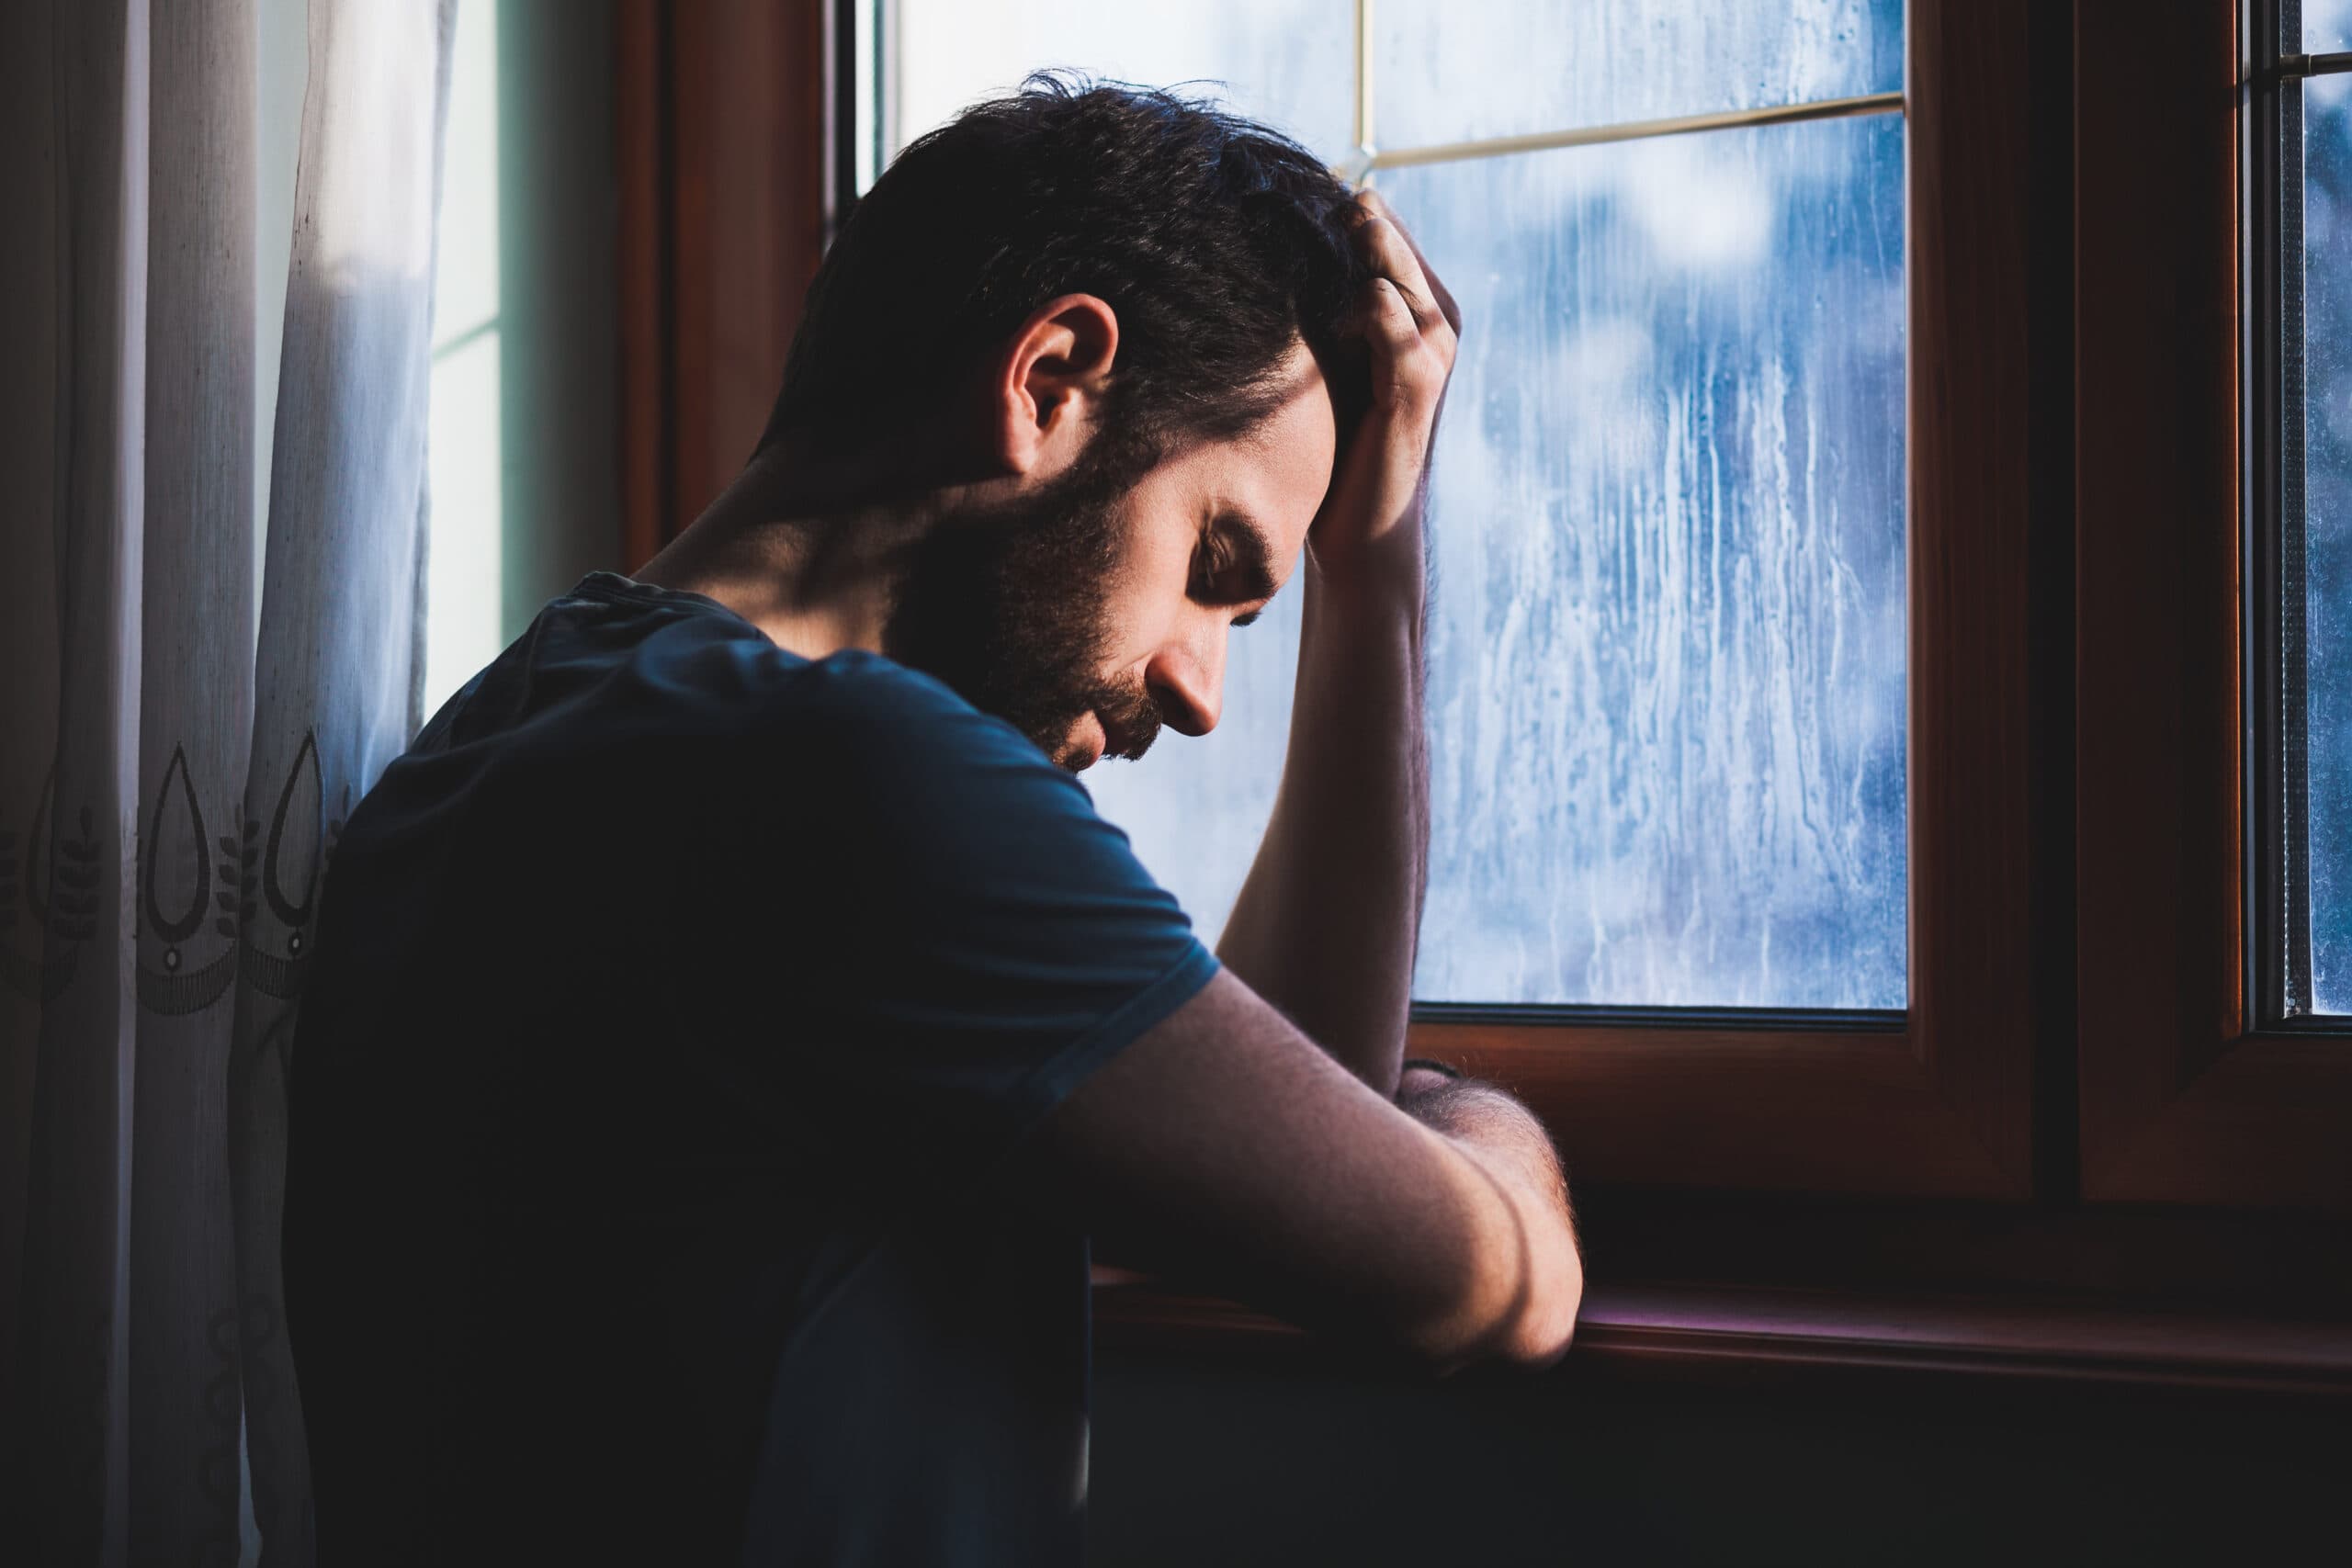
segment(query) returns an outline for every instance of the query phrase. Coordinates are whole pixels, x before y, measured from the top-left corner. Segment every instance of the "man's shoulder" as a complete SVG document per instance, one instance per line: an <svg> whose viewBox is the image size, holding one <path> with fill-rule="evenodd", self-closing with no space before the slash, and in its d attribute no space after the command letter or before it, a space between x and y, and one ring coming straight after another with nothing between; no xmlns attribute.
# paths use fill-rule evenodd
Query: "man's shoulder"
<svg viewBox="0 0 2352 1568"><path fill-rule="evenodd" d="M896 744L1012 746L1035 750L1011 725L982 712L939 679L867 649L845 649L803 665L790 690L777 694L781 711L838 733L843 738L886 746Z"/></svg>
<svg viewBox="0 0 2352 1568"><path fill-rule="evenodd" d="M510 718L515 729L559 733L573 743L635 749L664 743L691 749L706 741L721 751L835 738L880 745L899 738L912 744L1019 740L1018 731L982 713L944 682L874 651L848 649L814 660L779 647L753 624L704 596L597 572L542 612L545 637L527 637L508 653L527 666L511 684L521 698Z"/></svg>
<svg viewBox="0 0 2352 1568"><path fill-rule="evenodd" d="M357 827L405 837L441 823L521 818L563 831L583 815L640 820L665 803L695 802L688 817L718 825L759 818L801 833L814 821L845 840L944 815L967 820L1024 799L1071 811L1084 793L1016 728L979 710L942 681L871 650L844 649L813 660L781 649L757 627L714 602L601 574L548 605L532 629L449 705L371 794Z"/></svg>
<svg viewBox="0 0 2352 1568"><path fill-rule="evenodd" d="M833 819L846 826L862 822L904 833L921 820L959 824L1012 815L1092 816L1091 802L1078 783L1012 724L978 709L944 682L876 653L846 649L807 666L804 678L760 728L775 741L769 757L803 789L831 798Z"/></svg>

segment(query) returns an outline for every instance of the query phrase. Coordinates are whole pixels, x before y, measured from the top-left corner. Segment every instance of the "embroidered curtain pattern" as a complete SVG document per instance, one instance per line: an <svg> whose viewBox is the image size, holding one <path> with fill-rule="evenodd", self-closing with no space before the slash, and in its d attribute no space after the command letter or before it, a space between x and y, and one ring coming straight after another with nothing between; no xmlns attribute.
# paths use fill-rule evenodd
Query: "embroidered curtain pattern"
<svg viewBox="0 0 2352 1568"><path fill-rule="evenodd" d="M286 1069L323 874L344 814L414 732L434 220L453 0L312 0L290 267L283 333L262 581L254 587L256 28L253 0L28 0L0 23L0 1562L236 1564L247 1495L265 1563L308 1563L312 1555L305 1447L277 1280Z"/></svg>

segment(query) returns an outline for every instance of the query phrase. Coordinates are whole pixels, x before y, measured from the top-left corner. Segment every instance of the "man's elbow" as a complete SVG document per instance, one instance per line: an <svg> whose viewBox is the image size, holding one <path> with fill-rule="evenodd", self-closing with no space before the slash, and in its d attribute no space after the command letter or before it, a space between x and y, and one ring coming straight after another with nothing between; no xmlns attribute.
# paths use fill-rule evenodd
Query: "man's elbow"
<svg viewBox="0 0 2352 1568"><path fill-rule="evenodd" d="M1572 1236L1565 1234L1537 1244L1481 1247L1463 1261L1458 1286L1446 1310L1423 1324L1410 1337L1410 1350L1442 1373L1491 1359L1537 1371L1555 1364L1569 1348L1581 1303L1584 1275Z"/></svg>
<svg viewBox="0 0 2352 1568"><path fill-rule="evenodd" d="M1564 1265L1554 1271L1554 1277L1537 1287L1510 1325L1495 1354L1514 1365L1540 1371L1557 1363L1569 1348L1581 1306L1583 1278L1580 1261L1570 1247Z"/></svg>
<svg viewBox="0 0 2352 1568"><path fill-rule="evenodd" d="M1554 1255L1530 1269L1528 1285L1497 1325L1488 1354L1493 1358L1528 1370L1542 1370L1556 1364L1569 1348L1580 1308L1583 1286L1582 1268L1572 1242L1563 1242Z"/></svg>

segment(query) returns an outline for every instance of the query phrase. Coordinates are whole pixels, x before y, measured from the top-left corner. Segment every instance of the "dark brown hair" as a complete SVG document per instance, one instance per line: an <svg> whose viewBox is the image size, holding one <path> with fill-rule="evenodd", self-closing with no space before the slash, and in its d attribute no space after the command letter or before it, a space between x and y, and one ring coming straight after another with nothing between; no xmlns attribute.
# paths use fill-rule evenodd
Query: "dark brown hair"
<svg viewBox="0 0 2352 1568"><path fill-rule="evenodd" d="M855 205L813 280L763 446L791 430L831 431L845 438L921 414L1045 301L1072 291L1099 295L1118 315L1122 335L1102 423L1129 460L1108 465L1133 473L1189 440L1233 435L1253 425L1280 400L1271 376L1299 339L1321 359L1348 432L1361 400L1362 351L1342 342L1341 327L1369 274L1349 241L1350 191L1309 152L1283 135L1202 101L1159 90L1046 72L1030 77L1017 96L978 105L910 145Z"/></svg>

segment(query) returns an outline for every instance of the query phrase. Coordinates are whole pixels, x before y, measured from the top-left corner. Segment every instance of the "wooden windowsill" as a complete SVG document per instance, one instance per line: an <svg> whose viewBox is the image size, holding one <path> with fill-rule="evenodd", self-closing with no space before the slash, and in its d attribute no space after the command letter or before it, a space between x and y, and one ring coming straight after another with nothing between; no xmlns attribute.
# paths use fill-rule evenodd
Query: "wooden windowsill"
<svg viewBox="0 0 2352 1568"><path fill-rule="evenodd" d="M1804 1368L2352 1396L2352 1325L2015 1299L1914 1296L1628 1283L1589 1287L1566 1370L1743 1373ZM1097 1338L1112 1348L1315 1354L1314 1341L1302 1330L1227 1302L1186 1295L1129 1279L1103 1277L1095 1287Z"/></svg>

